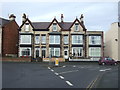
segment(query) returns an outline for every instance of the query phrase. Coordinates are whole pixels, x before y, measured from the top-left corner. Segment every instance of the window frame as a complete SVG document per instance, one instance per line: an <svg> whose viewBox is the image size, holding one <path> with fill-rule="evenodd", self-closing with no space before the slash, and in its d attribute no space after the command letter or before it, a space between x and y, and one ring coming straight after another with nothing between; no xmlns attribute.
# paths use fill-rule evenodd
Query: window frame
<svg viewBox="0 0 120 90"><path fill-rule="evenodd" d="M83 44L83 35L72 35L72 44ZM80 43L79 43L79 40L81 40ZM75 38L75 36L77 37ZM79 37L81 38L79 39ZM77 41L75 42L75 41ZM75 39L75 40L74 39ZM76 43L77 42L77 43Z"/></svg>
<svg viewBox="0 0 120 90"><path fill-rule="evenodd" d="M41 35L41 44L46 44L46 35ZM44 37L44 39L43 38ZM44 40L44 41L43 41Z"/></svg>
<svg viewBox="0 0 120 90"><path fill-rule="evenodd" d="M52 28L53 31L57 31L57 24L55 23L53 23ZM56 28L56 29L55 30L55 28Z"/></svg>
<svg viewBox="0 0 120 90"><path fill-rule="evenodd" d="M92 45L101 45L101 36L94 36L89 36L89 44ZM93 41L93 37L94 37L94 44Z"/></svg>
<svg viewBox="0 0 120 90"><path fill-rule="evenodd" d="M35 35L35 44L40 44L40 35ZM36 40L36 38L37 36L39 40Z"/></svg>
<svg viewBox="0 0 120 90"><path fill-rule="evenodd" d="M20 55L18 56L23 56L22 54L22 50L29 49L30 50L29 54L30 53L28 56L31 56L31 49L30 47L20 47L20 54L19 52ZM27 55L23 55L25 56L27 56Z"/></svg>
<svg viewBox="0 0 120 90"><path fill-rule="evenodd" d="M63 38L64 40L63 41L64 41L64 44L69 44L69 36L68 35L64 35L64 37ZM67 37L67 40L64 38ZM67 42L66 42L67 41Z"/></svg>
<svg viewBox="0 0 120 90"><path fill-rule="evenodd" d="M60 35L51 35L49 37L49 44L61 44L60 43ZM55 38L58 36L59 36L59 41L59 42L56 43L56 40L58 41L58 39ZM53 40L53 42L50 41ZM51 38L52 38L52 39L51 40Z"/></svg>
<svg viewBox="0 0 120 90"><path fill-rule="evenodd" d="M55 54L51 57L58 56L56 57L60 57L60 48L55 48L51 47L50 49L49 47L49 53L51 56L51 50L52 48L52 53ZM56 51L58 50L59 51L58 55L56 55Z"/></svg>
<svg viewBox="0 0 120 90"><path fill-rule="evenodd" d="M26 32L30 31L30 27L29 23L26 23L25 26L25 30Z"/></svg>
<svg viewBox="0 0 120 90"><path fill-rule="evenodd" d="M79 31L79 25L80 24L76 23L74 29L76 30L74 31Z"/></svg>
<svg viewBox="0 0 120 90"><path fill-rule="evenodd" d="M83 47L72 47L72 55L75 57L83 57L83 51ZM78 50L78 53L77 54L79 53L79 55L77 55L76 54L76 51L75 52L75 56L74 54L74 50L77 50ZM81 56L80 54L81 53ZM82 51L81 51L81 50L82 50Z"/></svg>
<svg viewBox="0 0 120 90"><path fill-rule="evenodd" d="M26 35L20 35L20 44L31 44L32 40L31 42L31 35ZM29 43L22 42L25 41L25 37L26 36L29 36ZM23 36L24 36L24 38L22 37ZM28 40L27 39L27 41L28 41ZM27 38L28 38L28 37L27 37Z"/></svg>
<svg viewBox="0 0 120 90"><path fill-rule="evenodd" d="M101 57L101 47L89 47L89 56L92 57ZM99 51L97 51L98 48ZM93 53L92 51L93 49ZM99 54L98 55L98 53L99 53Z"/></svg>

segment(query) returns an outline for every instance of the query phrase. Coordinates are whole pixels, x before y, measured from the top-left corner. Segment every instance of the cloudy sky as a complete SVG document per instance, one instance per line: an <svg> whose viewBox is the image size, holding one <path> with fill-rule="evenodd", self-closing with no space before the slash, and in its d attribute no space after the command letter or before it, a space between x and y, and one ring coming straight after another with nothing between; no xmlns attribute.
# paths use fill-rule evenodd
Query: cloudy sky
<svg viewBox="0 0 120 90"><path fill-rule="evenodd" d="M60 15L63 14L64 14L64 21L69 22L73 22L77 16L79 19L81 14L84 14L84 19L85 25L88 30L102 30L107 31L110 27L111 23L119 21L118 20L118 2L3 2L1 3L2 9L2 14L0 14L0 18L1 17L8 19L8 15L12 14L12 13L16 15L16 20L19 25L21 25L22 14L25 13L26 13L29 18L32 22L42 22L52 21L52 20L55 16L59 22L60 20Z"/></svg>

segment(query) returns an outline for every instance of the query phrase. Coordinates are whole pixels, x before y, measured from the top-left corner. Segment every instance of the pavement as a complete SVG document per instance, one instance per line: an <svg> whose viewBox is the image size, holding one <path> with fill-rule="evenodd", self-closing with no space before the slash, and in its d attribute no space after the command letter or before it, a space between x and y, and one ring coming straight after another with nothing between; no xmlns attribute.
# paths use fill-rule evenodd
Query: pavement
<svg viewBox="0 0 120 90"><path fill-rule="evenodd" d="M60 63L59 66L55 66L53 62L47 63L40 62L36 63L30 62L8 62L3 62L2 65L2 87L5 88L85 88L88 90L92 89L93 88L114 88L118 89L119 85L118 83L119 79L118 77L119 75L118 70L119 72L119 65L115 66L113 65L109 65L101 66L103 65L98 65L98 63L92 62L68 62Z"/></svg>

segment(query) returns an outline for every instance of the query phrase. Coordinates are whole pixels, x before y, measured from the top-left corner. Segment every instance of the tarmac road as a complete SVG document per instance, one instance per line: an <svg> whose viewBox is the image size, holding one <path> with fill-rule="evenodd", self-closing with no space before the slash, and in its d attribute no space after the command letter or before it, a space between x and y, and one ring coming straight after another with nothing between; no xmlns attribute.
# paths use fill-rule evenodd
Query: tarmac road
<svg viewBox="0 0 120 90"><path fill-rule="evenodd" d="M3 62L2 67L2 84L3 88L86 88L90 90L90 89L95 88L118 88L118 64L117 66L111 65L102 66L97 63L85 62L70 62L60 63L60 66L56 67L55 68L54 63L23 63L7 62Z"/></svg>

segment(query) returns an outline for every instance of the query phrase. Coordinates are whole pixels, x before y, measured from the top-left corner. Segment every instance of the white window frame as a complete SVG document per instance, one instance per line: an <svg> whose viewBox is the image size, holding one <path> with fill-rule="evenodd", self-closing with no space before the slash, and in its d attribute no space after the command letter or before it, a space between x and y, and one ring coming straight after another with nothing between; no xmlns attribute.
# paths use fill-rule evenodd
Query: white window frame
<svg viewBox="0 0 120 90"><path fill-rule="evenodd" d="M25 24L25 31L29 31L30 27L29 24Z"/></svg>
<svg viewBox="0 0 120 90"><path fill-rule="evenodd" d="M101 47L90 47L89 50L89 56L92 57L101 57L101 52ZM96 52L97 50L96 49L100 50L100 51ZM95 54L97 53L98 55ZM98 54L98 53L99 53L100 54Z"/></svg>
<svg viewBox="0 0 120 90"><path fill-rule="evenodd" d="M67 35L64 36L64 44L69 44L69 36ZM66 40L66 39L68 39ZM67 41L67 42L66 41Z"/></svg>
<svg viewBox="0 0 120 90"><path fill-rule="evenodd" d="M101 36L89 36L89 44L92 45L101 45ZM92 43L92 37L94 37L94 40L95 44Z"/></svg>
<svg viewBox="0 0 120 90"><path fill-rule="evenodd" d="M54 44L60 44L60 38L60 35L51 35L49 37L49 44ZM53 40L53 42L50 41L51 39L50 40L51 36L54 37ZM56 36L59 36L59 39L58 38L57 40L59 40L59 42L57 43L56 42L56 38L58 37Z"/></svg>
<svg viewBox="0 0 120 90"><path fill-rule="evenodd" d="M31 48L29 47L20 47L19 57L20 56L22 56L22 50L25 49L30 49L30 55L28 56L31 56Z"/></svg>
<svg viewBox="0 0 120 90"><path fill-rule="evenodd" d="M82 50L81 54L82 52L82 55L81 56L79 55L80 56L75 55L75 57L84 57L83 56L83 47L72 47L72 54L74 57L73 53L74 55L73 51L74 49L79 50L79 51L78 51L80 55L80 49ZM76 54L76 51L75 52Z"/></svg>
<svg viewBox="0 0 120 90"><path fill-rule="evenodd" d="M53 48L49 48L49 54L51 54L51 49L53 49L54 55L52 56L56 56L55 53L57 49L58 49L59 52L58 55L59 53L58 58L60 55L60 48Z"/></svg>
<svg viewBox="0 0 120 90"><path fill-rule="evenodd" d="M40 35L35 35L35 44L40 44ZM38 41L37 39L38 36Z"/></svg>
<svg viewBox="0 0 120 90"><path fill-rule="evenodd" d="M20 35L20 44L31 44L31 35ZM29 43L25 43L22 41L25 41L25 37L23 38L22 36L29 36L29 39L27 41L29 40Z"/></svg>
<svg viewBox="0 0 120 90"><path fill-rule="evenodd" d="M54 22L52 27L53 31L57 31L57 24L55 23ZM56 29L55 30L55 28L56 28Z"/></svg>
<svg viewBox="0 0 120 90"><path fill-rule="evenodd" d="M75 31L79 31L79 24L77 22L74 27L75 27ZM76 30L76 28L77 28L77 29Z"/></svg>
<svg viewBox="0 0 120 90"><path fill-rule="evenodd" d="M46 35L42 35L41 38L41 42L42 44L46 44ZM45 38L45 41L42 40L44 40L43 37Z"/></svg>
<svg viewBox="0 0 120 90"><path fill-rule="evenodd" d="M76 35L72 35L72 44L83 44L83 35ZM79 38L80 36L80 41L81 39L80 43L78 43L79 41L78 42ZM77 40L77 43L73 42L76 40ZM76 38L74 37L76 36ZM74 39L75 39L75 40L74 41Z"/></svg>

